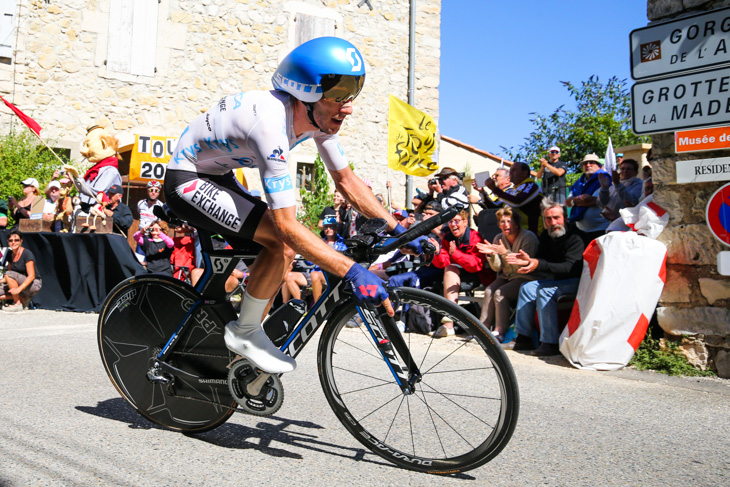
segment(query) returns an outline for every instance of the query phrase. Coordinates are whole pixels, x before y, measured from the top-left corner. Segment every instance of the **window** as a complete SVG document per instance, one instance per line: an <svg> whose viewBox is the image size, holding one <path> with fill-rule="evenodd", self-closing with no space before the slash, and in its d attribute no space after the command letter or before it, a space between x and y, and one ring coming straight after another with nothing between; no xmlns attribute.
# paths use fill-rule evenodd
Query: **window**
<svg viewBox="0 0 730 487"><path fill-rule="evenodd" d="M14 46L15 32L14 18L17 7L16 0L0 0L0 58L8 58L12 59Z"/></svg>
<svg viewBox="0 0 730 487"><path fill-rule="evenodd" d="M110 0L109 29L106 66L108 71L112 71L153 77L155 72L158 8L158 0Z"/></svg>
<svg viewBox="0 0 730 487"><path fill-rule="evenodd" d="M296 184L297 189L304 189L310 191L312 190L312 179L314 167L313 163L297 163Z"/></svg>
<svg viewBox="0 0 730 487"><path fill-rule="evenodd" d="M295 39L295 45L298 46L310 40L318 37L335 35L335 20L298 13L295 19L296 24Z"/></svg>

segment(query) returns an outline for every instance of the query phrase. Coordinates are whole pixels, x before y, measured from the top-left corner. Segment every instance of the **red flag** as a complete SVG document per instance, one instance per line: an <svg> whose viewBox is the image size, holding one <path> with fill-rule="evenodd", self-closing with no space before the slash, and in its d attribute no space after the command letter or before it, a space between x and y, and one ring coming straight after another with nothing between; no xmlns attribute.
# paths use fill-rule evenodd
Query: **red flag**
<svg viewBox="0 0 730 487"><path fill-rule="evenodd" d="M41 126L34 120L30 117L24 114L24 113L11 103L7 101L0 95L0 98L28 127L32 131L37 135L40 136Z"/></svg>

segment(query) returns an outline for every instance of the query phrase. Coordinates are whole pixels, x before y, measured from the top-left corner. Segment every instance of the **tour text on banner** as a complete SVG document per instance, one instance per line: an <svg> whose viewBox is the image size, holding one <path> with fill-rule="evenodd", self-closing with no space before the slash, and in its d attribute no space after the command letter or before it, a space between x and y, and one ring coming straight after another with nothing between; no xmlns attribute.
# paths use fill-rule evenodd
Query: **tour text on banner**
<svg viewBox="0 0 730 487"><path fill-rule="evenodd" d="M177 138L164 137L159 136L136 135L135 143L131 153L130 163L129 180L140 180L144 181L153 180L163 180L165 176L166 166L177 143Z"/></svg>
<svg viewBox="0 0 730 487"><path fill-rule="evenodd" d="M400 171L413 176L427 176L438 170L438 163L436 149L436 125L432 117L391 95L390 96L389 109L388 164L389 168Z"/></svg>

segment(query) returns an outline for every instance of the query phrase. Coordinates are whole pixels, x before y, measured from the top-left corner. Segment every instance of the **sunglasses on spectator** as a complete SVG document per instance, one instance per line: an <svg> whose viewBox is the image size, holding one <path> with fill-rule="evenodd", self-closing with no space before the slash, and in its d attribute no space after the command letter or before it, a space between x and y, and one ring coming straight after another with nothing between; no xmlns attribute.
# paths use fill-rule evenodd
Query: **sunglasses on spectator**
<svg viewBox="0 0 730 487"><path fill-rule="evenodd" d="M8 239L8 242L19 242L22 240L18 238L13 238L15 239Z"/></svg>
<svg viewBox="0 0 730 487"><path fill-rule="evenodd" d="M152 189L148 189L148 192L157 193L161 192L160 191L159 189L150 188Z"/></svg>
<svg viewBox="0 0 730 487"><path fill-rule="evenodd" d="M464 219L460 218L456 218L452 219L447 223L452 224L458 224L464 221Z"/></svg>
<svg viewBox="0 0 730 487"><path fill-rule="evenodd" d="M561 151L557 151L553 150L548 152L551 154L559 154L560 152Z"/></svg>

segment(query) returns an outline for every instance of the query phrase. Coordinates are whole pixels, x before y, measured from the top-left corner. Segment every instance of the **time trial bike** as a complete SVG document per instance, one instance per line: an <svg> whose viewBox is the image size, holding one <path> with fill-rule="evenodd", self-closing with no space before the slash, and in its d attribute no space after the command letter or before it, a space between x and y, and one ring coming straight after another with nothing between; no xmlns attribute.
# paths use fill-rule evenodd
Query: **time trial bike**
<svg viewBox="0 0 730 487"><path fill-rule="evenodd" d="M441 475L473 469L491 460L506 446L515 428L519 409L519 394L515 374L503 350L477 317L445 298L423 290L405 287L387 288L395 310L400 311L419 304L437 317L453 321L466 335L440 339L399 331L396 322L380 307L358 305L341 279L326 273L327 289L307 312L303 302L292 300L275 309L262 324L267 334L282 351L295 358L322 327L317 354L318 373L324 395L341 424L365 447L399 467ZM263 417L274 413L282 406L284 391L281 376L264 373L226 348L222 337L225 325L238 317L226 298L224 284L239 259L252 259L259 248L213 250L209 233L198 228L206 271L194 287L174 278L151 274L130 277L115 287L104 300L98 322L98 345L106 372L119 393L145 418L166 428L190 434L209 430L222 424L236 411ZM357 237L348 240L346 254L364 266L451 219L459 209L452 207L414 226L397 238L381 235L387 226L383 219L368 220ZM354 318L359 318L360 326L352 326ZM174 225L182 223L167 215Z"/></svg>

